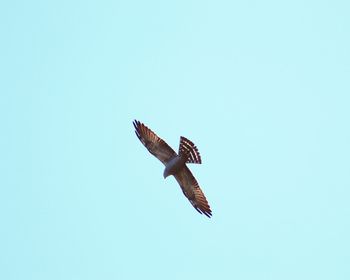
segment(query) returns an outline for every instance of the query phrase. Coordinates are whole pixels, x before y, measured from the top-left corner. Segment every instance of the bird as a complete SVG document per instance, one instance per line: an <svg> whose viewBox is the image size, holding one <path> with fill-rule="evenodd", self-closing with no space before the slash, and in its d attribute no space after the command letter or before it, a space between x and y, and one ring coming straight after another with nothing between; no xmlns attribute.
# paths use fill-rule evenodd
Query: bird
<svg viewBox="0 0 350 280"><path fill-rule="evenodd" d="M144 124L138 120L134 120L133 123L136 135L143 145L147 148L149 152L161 161L165 166L163 174L164 179L171 175L175 177L183 192L192 205L199 213L211 218L212 212L208 202L196 179L186 164L188 163L201 164L202 162L200 154L195 144L188 139L182 136L180 138L178 154L161 138Z"/></svg>

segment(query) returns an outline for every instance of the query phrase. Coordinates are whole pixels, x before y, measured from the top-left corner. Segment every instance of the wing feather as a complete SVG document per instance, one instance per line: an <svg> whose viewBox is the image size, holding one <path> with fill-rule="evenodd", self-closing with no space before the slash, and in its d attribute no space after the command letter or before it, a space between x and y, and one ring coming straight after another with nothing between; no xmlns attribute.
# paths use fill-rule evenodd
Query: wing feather
<svg viewBox="0 0 350 280"><path fill-rule="evenodd" d="M184 166L184 168L176 174L174 176L182 189L183 193L188 199L192 205L199 213L204 214L209 218L212 216L212 212L208 203L208 202L197 181L187 166Z"/></svg>
<svg viewBox="0 0 350 280"><path fill-rule="evenodd" d="M165 165L171 159L177 155L175 151L162 139L159 137L150 129L145 125L139 121L135 120L134 120L133 124L135 128L135 132L137 136L139 139L148 150L148 151L156 157Z"/></svg>

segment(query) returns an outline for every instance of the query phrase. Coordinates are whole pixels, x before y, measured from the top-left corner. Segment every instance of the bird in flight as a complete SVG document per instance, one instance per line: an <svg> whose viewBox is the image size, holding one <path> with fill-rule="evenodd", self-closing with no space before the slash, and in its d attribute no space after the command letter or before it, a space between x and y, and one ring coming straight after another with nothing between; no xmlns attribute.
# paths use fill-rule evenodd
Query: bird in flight
<svg viewBox="0 0 350 280"><path fill-rule="evenodd" d="M205 214L209 219L212 215L212 212L204 194L199 186L198 182L192 174L186 163L192 163L201 164L201 157L197 148L193 142L182 136L180 137L180 141L178 154L162 139L155 134L152 130L139 121L134 120L133 124L135 128L136 135L142 143L148 150L152 154L157 158L166 166L163 174L164 178L173 175L179 184L184 194L188 199L192 205L200 214Z"/></svg>

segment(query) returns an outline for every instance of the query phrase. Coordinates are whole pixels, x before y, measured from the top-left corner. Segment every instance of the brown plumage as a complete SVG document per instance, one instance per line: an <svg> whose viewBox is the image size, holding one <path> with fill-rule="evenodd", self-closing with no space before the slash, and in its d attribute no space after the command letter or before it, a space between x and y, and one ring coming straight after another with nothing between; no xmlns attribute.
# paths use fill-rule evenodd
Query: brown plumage
<svg viewBox="0 0 350 280"><path fill-rule="evenodd" d="M148 150L148 151L161 161L165 165L164 178L168 176L173 175L179 184L184 194L199 213L204 214L209 218L212 216L212 212L204 194L195 178L185 163L196 163L201 164L201 157L197 148L190 140L182 136L180 137L179 153L177 154L167 143L141 122L135 120L133 123L136 135Z"/></svg>

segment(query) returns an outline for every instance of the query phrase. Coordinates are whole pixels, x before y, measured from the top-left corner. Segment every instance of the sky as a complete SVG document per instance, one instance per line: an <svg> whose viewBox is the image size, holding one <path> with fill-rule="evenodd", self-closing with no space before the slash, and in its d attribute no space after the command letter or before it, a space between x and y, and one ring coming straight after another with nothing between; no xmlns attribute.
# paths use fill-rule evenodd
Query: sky
<svg viewBox="0 0 350 280"><path fill-rule="evenodd" d="M350 1L331 0L311 1L107 1L35 1L3 1L0 5L1 56L0 71L0 193L0 279L14 280L103 279L223 279L258 280L350 279L350 147L350 52ZM145 149L135 135L132 123L134 119L141 120L177 151L180 136L184 136L196 143L204 163L189 165L211 205L213 215L211 219L194 211L173 177L163 178L163 165Z"/></svg>

